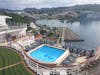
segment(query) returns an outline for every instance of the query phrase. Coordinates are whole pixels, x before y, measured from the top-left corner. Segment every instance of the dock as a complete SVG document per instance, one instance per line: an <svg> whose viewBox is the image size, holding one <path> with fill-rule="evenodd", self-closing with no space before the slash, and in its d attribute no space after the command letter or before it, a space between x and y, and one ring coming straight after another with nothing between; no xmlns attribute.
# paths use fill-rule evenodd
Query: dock
<svg viewBox="0 0 100 75"><path fill-rule="evenodd" d="M67 27L68 28L65 28L64 40L67 42L77 42L84 41L79 35ZM62 32L61 31L61 33L62 33Z"/></svg>

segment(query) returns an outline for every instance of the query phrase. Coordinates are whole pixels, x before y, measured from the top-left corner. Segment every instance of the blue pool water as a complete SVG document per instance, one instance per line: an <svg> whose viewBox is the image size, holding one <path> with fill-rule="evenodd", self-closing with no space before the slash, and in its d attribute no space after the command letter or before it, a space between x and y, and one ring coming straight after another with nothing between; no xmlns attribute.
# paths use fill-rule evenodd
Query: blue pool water
<svg viewBox="0 0 100 75"><path fill-rule="evenodd" d="M39 48L36 50L30 53L30 56L34 59L45 62L54 62L66 51L59 49L47 46L41 46L43 47Z"/></svg>

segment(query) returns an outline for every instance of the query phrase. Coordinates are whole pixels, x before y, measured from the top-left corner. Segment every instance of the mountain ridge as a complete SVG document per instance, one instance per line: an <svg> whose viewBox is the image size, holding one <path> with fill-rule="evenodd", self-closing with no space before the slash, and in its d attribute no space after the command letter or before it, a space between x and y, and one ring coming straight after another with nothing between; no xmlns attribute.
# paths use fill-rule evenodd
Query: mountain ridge
<svg viewBox="0 0 100 75"><path fill-rule="evenodd" d="M53 12L59 12L57 13L61 12L72 11L82 11L80 10L84 11L88 10L89 11L95 11L100 12L100 4L88 4L84 5L78 5L65 7L60 7L46 8L39 8L41 9L33 8L26 8L22 10L18 10L6 9L1 8L0 11L1 12L6 12L4 11L11 12L20 12L18 11L22 12L23 11L29 13L38 13L36 14L40 13L44 13Z"/></svg>

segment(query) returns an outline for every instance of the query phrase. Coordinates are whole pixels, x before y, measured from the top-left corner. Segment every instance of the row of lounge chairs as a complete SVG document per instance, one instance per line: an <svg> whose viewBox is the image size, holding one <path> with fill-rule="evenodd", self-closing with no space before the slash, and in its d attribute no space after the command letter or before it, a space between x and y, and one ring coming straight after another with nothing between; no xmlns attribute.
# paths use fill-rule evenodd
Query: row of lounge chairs
<svg viewBox="0 0 100 75"><path fill-rule="evenodd" d="M63 62L62 64L67 65L72 64L70 63L74 62L78 55L76 54L70 54Z"/></svg>
<svg viewBox="0 0 100 75"><path fill-rule="evenodd" d="M46 40L37 40L36 42L40 43L41 44L47 44L54 45L54 42Z"/></svg>
<svg viewBox="0 0 100 75"><path fill-rule="evenodd" d="M33 43L33 44L25 46L25 50L28 51L35 48L41 44L37 43Z"/></svg>
<svg viewBox="0 0 100 75"><path fill-rule="evenodd" d="M74 53L79 55L82 56L87 56L87 58L94 56L95 52L94 50L87 50L79 48L72 48L70 47L69 49L70 53Z"/></svg>
<svg viewBox="0 0 100 75"><path fill-rule="evenodd" d="M40 45L43 44L48 44L53 45L53 43L48 41L43 42L45 41L43 40L36 40L36 42L30 45L25 46L25 50L28 51L35 48Z"/></svg>

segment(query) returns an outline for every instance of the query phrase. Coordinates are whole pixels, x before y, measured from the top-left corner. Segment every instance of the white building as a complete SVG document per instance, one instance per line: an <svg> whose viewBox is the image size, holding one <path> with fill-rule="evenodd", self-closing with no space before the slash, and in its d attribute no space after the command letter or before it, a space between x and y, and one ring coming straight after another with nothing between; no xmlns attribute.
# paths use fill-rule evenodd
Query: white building
<svg viewBox="0 0 100 75"><path fill-rule="evenodd" d="M34 29L38 29L38 28L32 21L30 24L30 28L31 27Z"/></svg>

